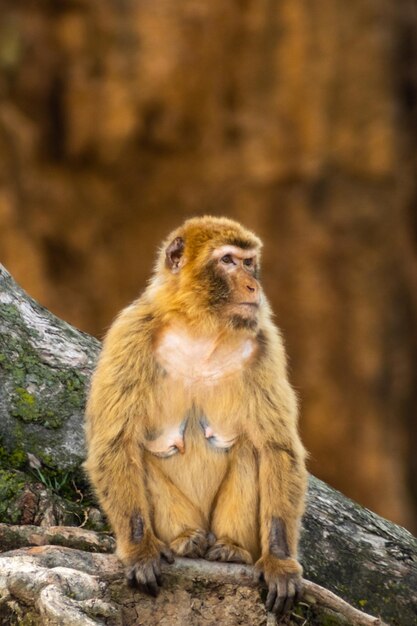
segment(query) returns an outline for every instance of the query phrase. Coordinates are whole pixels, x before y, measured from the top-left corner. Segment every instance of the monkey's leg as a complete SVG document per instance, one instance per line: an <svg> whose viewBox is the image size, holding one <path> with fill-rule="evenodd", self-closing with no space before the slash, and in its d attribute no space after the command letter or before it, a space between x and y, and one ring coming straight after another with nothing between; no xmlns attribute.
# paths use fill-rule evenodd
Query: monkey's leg
<svg viewBox="0 0 417 626"><path fill-rule="evenodd" d="M214 504L211 523L211 529L217 539L205 556L207 560L252 563L259 555L258 498L258 473L257 462L254 448L248 442L240 442L230 452L230 463L228 472L220 487Z"/></svg>
<svg viewBox="0 0 417 626"><path fill-rule="evenodd" d="M173 563L172 553L155 535L152 528L149 509L149 499L145 486L145 476L143 454L129 428L125 428L112 437L108 435L108 430L91 437L86 468L94 485L101 504L115 532L117 541L117 554L126 567L126 575L129 583L137 585L141 590L156 596L161 583L160 556Z"/></svg>
<svg viewBox="0 0 417 626"><path fill-rule="evenodd" d="M302 569L297 560L297 550L300 521L303 510L307 476L303 459L296 452L282 448L277 444L270 443L264 446L259 452L260 523L262 555L256 564L257 570L263 574L268 586L268 594L266 602L266 609L278 615L288 612L296 601L301 589L301 579Z"/></svg>
<svg viewBox="0 0 417 626"><path fill-rule="evenodd" d="M206 519L201 510L190 501L181 491L161 470L158 466L158 461L149 457L147 465L148 469L148 486L153 507L153 520L155 531L158 537L170 546L173 552L179 556L194 558L202 557L206 552L209 545L208 524Z"/></svg>

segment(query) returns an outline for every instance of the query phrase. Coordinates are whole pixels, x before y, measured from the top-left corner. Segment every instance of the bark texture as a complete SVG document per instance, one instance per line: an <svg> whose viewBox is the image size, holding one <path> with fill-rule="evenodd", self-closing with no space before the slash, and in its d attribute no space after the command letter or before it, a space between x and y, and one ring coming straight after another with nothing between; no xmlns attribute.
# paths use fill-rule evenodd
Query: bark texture
<svg viewBox="0 0 417 626"><path fill-rule="evenodd" d="M301 555L306 577L333 591L357 607L363 608L370 614L382 616L389 624L398 625L417 624L417 540L408 532L355 503L322 482L312 477L310 480L307 511L304 517L301 544Z"/></svg>
<svg viewBox="0 0 417 626"><path fill-rule="evenodd" d="M83 424L86 387L99 350L99 342L54 316L27 295L13 280L6 270L0 265L0 520L17 523L54 525L58 523L77 524L88 521L101 523L101 516L88 499L81 464L85 457Z"/></svg>
<svg viewBox="0 0 417 626"><path fill-rule="evenodd" d="M0 412L3 453L13 455L12 462L27 461L25 452L30 452L48 467L60 470L73 470L79 466L84 457L83 422L86 386L99 350L99 342L52 315L28 296L16 284L4 268L0 266L0 381L1 385Z"/></svg>

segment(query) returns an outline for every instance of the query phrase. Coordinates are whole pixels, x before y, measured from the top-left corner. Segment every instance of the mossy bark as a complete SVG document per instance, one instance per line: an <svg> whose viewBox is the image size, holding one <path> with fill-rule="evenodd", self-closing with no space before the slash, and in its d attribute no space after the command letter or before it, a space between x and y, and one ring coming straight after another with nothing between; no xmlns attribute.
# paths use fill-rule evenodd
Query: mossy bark
<svg viewBox="0 0 417 626"><path fill-rule="evenodd" d="M30 452L38 457L46 467L60 471L75 471L84 457L83 414L86 384L92 371L99 348L99 341L77 330L56 317L33 300L16 284L4 268L0 266L0 381L2 392L0 402L0 417L2 425L2 450L4 459L13 462L14 466L24 464L27 459L25 453Z"/></svg>
<svg viewBox="0 0 417 626"><path fill-rule="evenodd" d="M99 342L58 319L27 296L4 269L0 268L0 416L2 439L2 453L0 457L0 521L33 523L29 512L46 499L38 489L64 492L75 500L82 497L74 478L82 477L81 464L84 457L83 410L86 387L99 350ZM411 626L417 623L417 541L410 533L361 507L312 477L301 543L301 555L306 577L332 590L358 608L375 615L380 615L393 626ZM189 593L180 583L176 592L162 597L175 608L179 593ZM221 585L210 591L210 579L203 587L204 594L228 595ZM226 622L239 624L242 591L238 585L235 621ZM142 596L135 596L134 603L142 607L148 606ZM50 525L55 524L54 514L44 517ZM308 623L317 624L317 610ZM61 498L60 503L70 511L71 505ZM23 512L17 506L23 499L26 503ZM8 589L7 576L2 583ZM39 487L39 478L45 483ZM189 607L198 606L192 601Z"/></svg>
<svg viewBox="0 0 417 626"><path fill-rule="evenodd" d="M380 615L393 626L408 626L417 625L417 540L406 530L382 518L347 498L321 481L310 477L307 511L304 517L301 544L301 555L306 577L333 591L353 605L373 615Z"/></svg>
<svg viewBox="0 0 417 626"><path fill-rule="evenodd" d="M0 493L0 521L19 522L29 511L18 511L18 502L30 500L29 491L40 504L41 494L32 489L33 484L41 484L56 500L61 496L75 500L79 500L78 488L86 483L81 469L84 453L83 417L86 389L99 349L99 342L56 317L33 300L18 286L4 267L0 266ZM54 521L63 523L66 515L62 514ZM71 523L67 514L65 523Z"/></svg>

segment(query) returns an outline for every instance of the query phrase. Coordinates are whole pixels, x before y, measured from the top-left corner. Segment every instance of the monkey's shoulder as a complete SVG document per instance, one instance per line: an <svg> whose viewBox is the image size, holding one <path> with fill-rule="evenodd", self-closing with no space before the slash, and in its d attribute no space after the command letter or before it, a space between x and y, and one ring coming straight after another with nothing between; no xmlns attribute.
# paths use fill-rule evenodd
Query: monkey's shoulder
<svg viewBox="0 0 417 626"><path fill-rule="evenodd" d="M151 330L161 322L158 320L156 312L147 299L145 293L137 299L120 311L111 326L108 334L117 333L143 333Z"/></svg>

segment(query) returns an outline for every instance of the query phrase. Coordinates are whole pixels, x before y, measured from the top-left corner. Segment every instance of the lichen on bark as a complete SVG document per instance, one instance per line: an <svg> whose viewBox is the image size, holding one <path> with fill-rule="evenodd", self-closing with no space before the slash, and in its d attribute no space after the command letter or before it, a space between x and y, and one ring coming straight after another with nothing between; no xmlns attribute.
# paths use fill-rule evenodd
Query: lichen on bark
<svg viewBox="0 0 417 626"><path fill-rule="evenodd" d="M0 521L19 522L18 504L29 499L29 491L39 501L40 488L33 488L33 484L40 484L48 494L51 509L55 510L58 516L55 522L78 523L85 521L84 509L92 504L88 497L79 507L80 489L86 491L86 482L81 466L84 456L83 416L87 385L99 350L99 342L60 320L29 297L13 280L6 270L0 265L0 383L2 391L0 397L0 467L4 470L0 475L0 492L7 494L0 509ZM68 515L64 513L63 498L70 502ZM28 513L21 512L21 519ZM36 466L30 460L31 454Z"/></svg>

